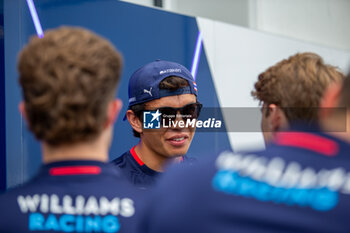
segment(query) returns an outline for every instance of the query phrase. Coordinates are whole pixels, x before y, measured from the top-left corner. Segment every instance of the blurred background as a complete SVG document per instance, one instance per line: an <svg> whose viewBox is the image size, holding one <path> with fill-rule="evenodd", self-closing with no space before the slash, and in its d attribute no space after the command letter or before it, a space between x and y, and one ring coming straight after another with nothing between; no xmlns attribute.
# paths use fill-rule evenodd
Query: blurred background
<svg viewBox="0 0 350 233"><path fill-rule="evenodd" d="M44 30L64 25L83 26L107 38L123 53L125 65L117 97L122 99L124 104L121 114L126 112L128 99L127 88L129 77L136 69L147 63L157 59L171 60L182 64L190 70L194 72L199 92L199 100L205 107L228 108L258 108L258 102L253 100L250 94L258 75L271 65L298 52L315 52L322 56L326 62L336 66L344 72L350 71L350 0L344 0L134 0L130 1L108 0L0 0L0 139L0 190L15 186L24 182L35 174L41 162L40 144L30 133L18 111L18 104L22 99L18 83L16 65L18 53L28 41L30 36L38 34L38 24ZM229 149L236 151L250 149L265 148L261 132L229 132L200 132L196 134L188 154L199 159ZM139 141L132 136L131 127L120 117L115 126L115 134L110 155L111 160L119 156ZM220 112L226 122L235 121L244 123L245 119ZM32 1L39 18L35 21L29 6ZM253 117L260 123L260 116Z"/></svg>

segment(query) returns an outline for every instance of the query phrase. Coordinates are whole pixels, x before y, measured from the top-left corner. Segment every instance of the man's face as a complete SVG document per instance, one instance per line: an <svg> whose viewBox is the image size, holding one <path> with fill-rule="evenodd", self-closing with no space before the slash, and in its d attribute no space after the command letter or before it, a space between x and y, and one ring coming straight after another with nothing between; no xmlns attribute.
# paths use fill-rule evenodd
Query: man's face
<svg viewBox="0 0 350 233"><path fill-rule="evenodd" d="M146 145L150 150L159 155L166 157L172 157L181 156L186 154L188 150L194 135L195 128L185 128L175 127L165 128L161 127L160 129L151 129L153 130L144 129L141 135L141 139L142 143ZM153 110L165 107L180 108L189 104L196 103L196 96L192 94L184 94L182 95L163 97L159 99L151 101L146 103L145 109L149 110ZM178 121L182 119L177 118Z"/></svg>

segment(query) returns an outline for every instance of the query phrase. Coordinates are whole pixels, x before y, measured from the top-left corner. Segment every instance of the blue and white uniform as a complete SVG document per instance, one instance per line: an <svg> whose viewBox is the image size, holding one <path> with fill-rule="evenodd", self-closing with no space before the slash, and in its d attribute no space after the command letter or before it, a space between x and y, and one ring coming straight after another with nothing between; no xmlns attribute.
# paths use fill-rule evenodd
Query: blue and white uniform
<svg viewBox="0 0 350 233"><path fill-rule="evenodd" d="M0 217L0 232L9 233L44 232L102 232L106 233L115 232L134 232L135 223L135 219L139 211L139 207L141 199L142 191L132 187L114 166L108 163L93 161L65 161L61 162L50 163L42 166L38 174L28 182L21 186L10 190L4 194L0 195L0 204L1 208Z"/></svg>
<svg viewBox="0 0 350 233"><path fill-rule="evenodd" d="M200 162L189 168L172 168L160 181L155 189L142 218L139 232L150 233L175 233L198 232L202 233L217 232L223 233L230 232L250 233L299 232L313 232L317 233L326 232L350 232L349 216L350 212L350 144L326 134L314 132L299 132L280 133L274 142L263 151L239 154L231 152L224 152L214 158Z"/></svg>

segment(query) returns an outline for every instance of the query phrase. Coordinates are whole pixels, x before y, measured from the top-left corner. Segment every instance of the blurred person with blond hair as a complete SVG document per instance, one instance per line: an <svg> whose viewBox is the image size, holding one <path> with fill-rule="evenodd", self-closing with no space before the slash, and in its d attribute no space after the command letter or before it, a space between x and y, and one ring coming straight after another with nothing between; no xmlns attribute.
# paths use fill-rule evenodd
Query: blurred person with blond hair
<svg viewBox="0 0 350 233"><path fill-rule="evenodd" d="M298 53L288 58L283 60L272 66L258 76L258 80L255 84L252 94L255 99L259 100L262 105L262 113L261 128L263 133L264 139L266 143L272 141L276 132L287 130L293 124L303 123L310 124L316 124L318 120L318 109L323 93L329 85L343 79L343 74L335 67L325 63L321 57L317 54L308 52L309 53Z"/></svg>
<svg viewBox="0 0 350 233"><path fill-rule="evenodd" d="M18 106L27 123L29 129L41 143L43 165L35 177L21 186L9 190L0 196L0 232L133 232L133 222L138 211L138 193L108 161L108 153L112 138L113 127L122 105L121 100L115 98L116 91L120 78L122 66L122 57L112 44L105 39L83 28L71 27L60 27L61 28L46 31L43 38L33 37L20 53L18 62L19 80L24 101Z"/></svg>

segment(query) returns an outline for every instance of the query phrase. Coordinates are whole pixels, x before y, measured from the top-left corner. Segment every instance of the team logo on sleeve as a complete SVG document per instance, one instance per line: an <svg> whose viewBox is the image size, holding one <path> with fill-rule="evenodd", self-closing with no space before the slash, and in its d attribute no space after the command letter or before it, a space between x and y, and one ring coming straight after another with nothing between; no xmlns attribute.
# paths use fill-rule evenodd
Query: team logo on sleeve
<svg viewBox="0 0 350 233"><path fill-rule="evenodd" d="M146 129L159 129L161 126L161 122L160 118L161 114L158 109L157 111L147 111L143 112L143 128Z"/></svg>

